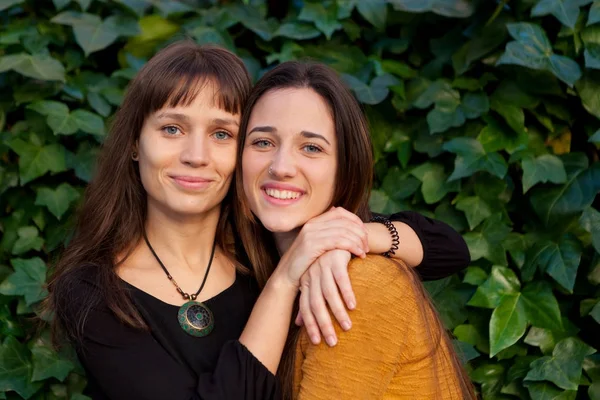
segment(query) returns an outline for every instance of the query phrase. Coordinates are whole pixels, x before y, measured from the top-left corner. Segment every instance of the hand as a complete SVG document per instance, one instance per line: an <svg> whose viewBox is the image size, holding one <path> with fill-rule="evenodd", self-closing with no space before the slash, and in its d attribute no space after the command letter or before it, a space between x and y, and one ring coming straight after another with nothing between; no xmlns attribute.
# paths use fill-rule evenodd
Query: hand
<svg viewBox="0 0 600 400"><path fill-rule="evenodd" d="M274 274L279 278L283 278L287 284L298 289L300 284L300 279L309 267L322 255L328 251L336 249L345 250L359 257L364 258L369 250L366 230L362 221L355 215L341 208L333 208L325 213L308 221L302 228L291 246L282 257Z"/></svg>
<svg viewBox="0 0 600 400"><path fill-rule="evenodd" d="M304 325L313 344L318 344L320 340L320 331L328 344L332 346L338 343L325 300L341 327L345 330L351 329L351 322L344 304L350 309L355 309L356 301L348 274L348 264L351 258L350 252L343 250L332 250L319 257L316 261L301 278L300 283L301 293L299 303L300 310L295 321L297 325Z"/></svg>

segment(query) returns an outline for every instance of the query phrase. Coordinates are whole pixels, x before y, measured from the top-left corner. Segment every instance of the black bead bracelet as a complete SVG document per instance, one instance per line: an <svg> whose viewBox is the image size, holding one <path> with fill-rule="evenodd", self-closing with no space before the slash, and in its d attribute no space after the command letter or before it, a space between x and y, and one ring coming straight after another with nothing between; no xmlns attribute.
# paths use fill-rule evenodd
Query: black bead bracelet
<svg viewBox="0 0 600 400"><path fill-rule="evenodd" d="M371 218L371 222L381 223L385 225L389 232L392 238L392 244L390 248L387 252L383 253L382 255L389 258L392 255L396 255L395 251L399 249L399 235L397 230L393 223L388 219L382 216L377 215Z"/></svg>

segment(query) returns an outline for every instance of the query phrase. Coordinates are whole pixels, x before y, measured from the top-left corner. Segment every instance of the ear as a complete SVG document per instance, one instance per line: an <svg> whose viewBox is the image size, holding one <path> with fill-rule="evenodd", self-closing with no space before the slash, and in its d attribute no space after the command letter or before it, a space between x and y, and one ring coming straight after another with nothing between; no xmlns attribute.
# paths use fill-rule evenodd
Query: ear
<svg viewBox="0 0 600 400"><path fill-rule="evenodd" d="M136 140L133 147L132 152L132 160L137 161L139 160L138 145L139 142L140 141Z"/></svg>

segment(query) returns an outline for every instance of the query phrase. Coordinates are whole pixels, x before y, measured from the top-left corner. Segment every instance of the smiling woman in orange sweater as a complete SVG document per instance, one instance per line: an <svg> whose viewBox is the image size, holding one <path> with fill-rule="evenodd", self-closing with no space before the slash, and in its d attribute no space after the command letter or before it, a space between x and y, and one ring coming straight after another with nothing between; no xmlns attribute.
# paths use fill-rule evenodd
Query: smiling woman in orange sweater
<svg viewBox="0 0 600 400"><path fill-rule="evenodd" d="M364 223L371 219L368 205L373 173L372 147L366 121L358 103L342 83L335 72L324 65L308 63L286 62L272 69L260 79L250 94L240 125L239 150L242 160L236 171L236 196L238 214L250 217L236 221L252 265L261 270L259 276L269 276L281 255L285 257L300 242L297 237L311 234L311 227L321 214L333 206L355 213ZM356 309L352 313L353 327L348 332L336 327L339 340L337 346L311 345L308 336L292 324L283 358L278 371L286 399L475 399L473 388L454 351L449 337L413 269L382 256L369 256L351 261L349 271L357 301ZM319 282L304 274L301 288L320 293ZM398 239L397 232L392 224L383 220L393 239ZM349 261L351 254L339 250ZM388 256L396 247L391 247Z"/></svg>

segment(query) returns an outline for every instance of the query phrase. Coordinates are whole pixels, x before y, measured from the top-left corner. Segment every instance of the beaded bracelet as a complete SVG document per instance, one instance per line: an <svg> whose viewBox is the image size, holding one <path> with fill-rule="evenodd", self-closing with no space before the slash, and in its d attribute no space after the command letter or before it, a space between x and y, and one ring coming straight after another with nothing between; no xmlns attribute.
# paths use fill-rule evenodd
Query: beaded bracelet
<svg viewBox="0 0 600 400"><path fill-rule="evenodd" d="M397 230L393 223L388 219L382 216L377 215L371 218L371 222L381 223L385 225L389 232L392 238L392 244L390 248L387 252L383 253L382 255L389 258L392 255L396 255L395 251L399 249L399 235Z"/></svg>

